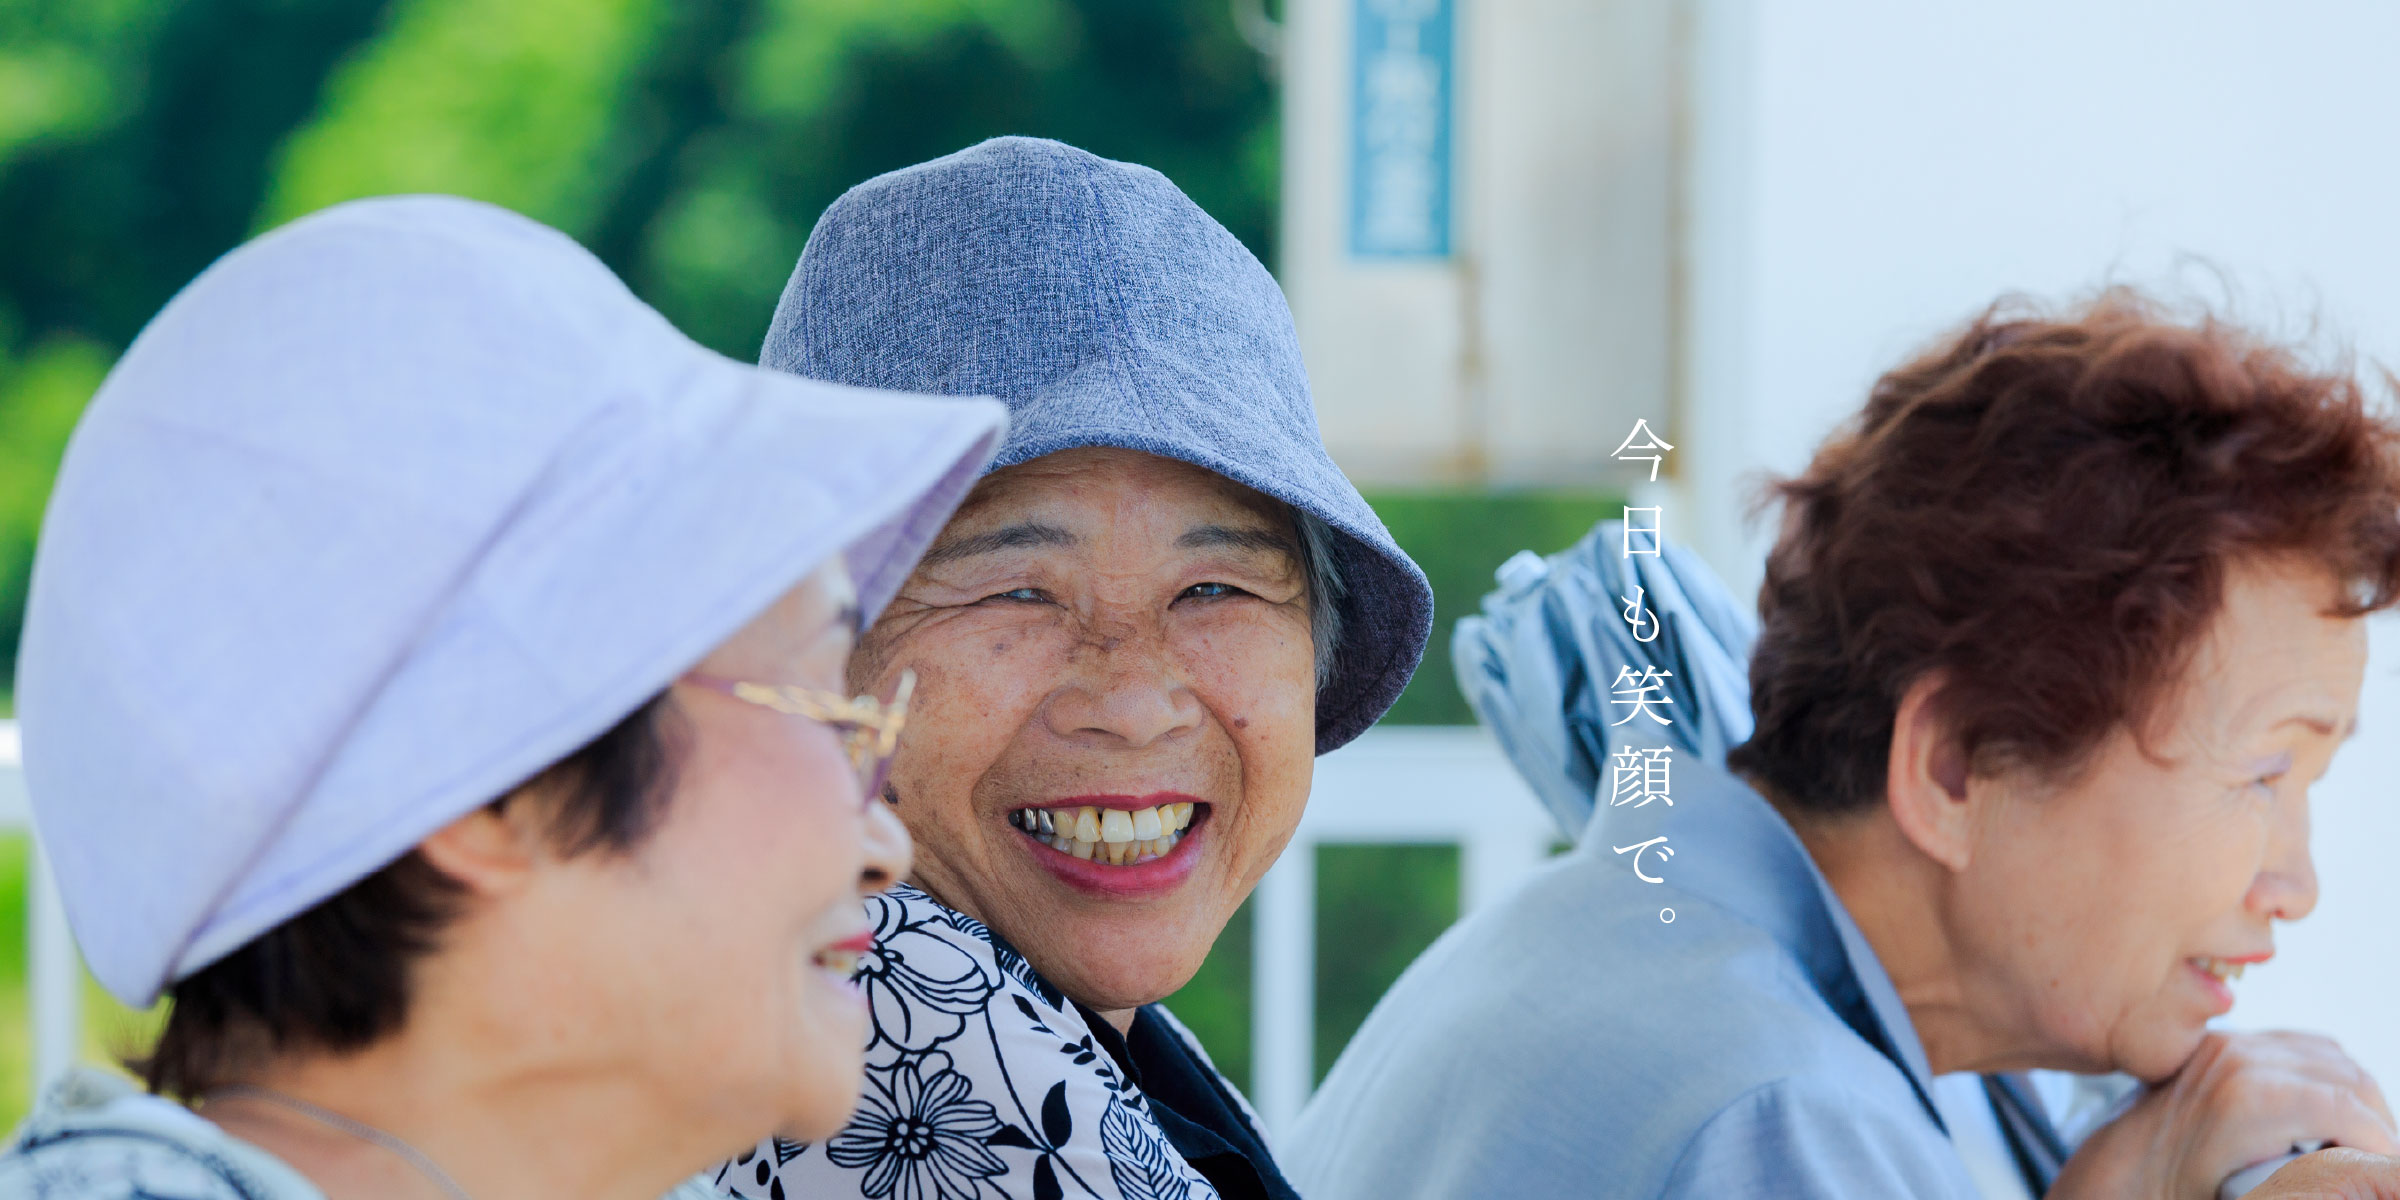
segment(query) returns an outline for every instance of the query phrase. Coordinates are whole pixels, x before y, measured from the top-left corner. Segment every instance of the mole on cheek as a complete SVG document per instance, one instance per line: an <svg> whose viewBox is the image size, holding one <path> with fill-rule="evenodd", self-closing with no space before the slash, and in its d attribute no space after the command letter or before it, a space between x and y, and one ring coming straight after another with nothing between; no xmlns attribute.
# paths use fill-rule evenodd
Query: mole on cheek
<svg viewBox="0 0 2400 1200"><path fill-rule="evenodd" d="M1246 716L1238 716L1233 721L1234 727L1238 730L1242 730L1247 728L1248 722Z"/></svg>
<svg viewBox="0 0 2400 1200"><path fill-rule="evenodd" d="M1010 648L1010 643L1003 641L994 643L991 648L991 653L995 656L1004 655Z"/></svg>

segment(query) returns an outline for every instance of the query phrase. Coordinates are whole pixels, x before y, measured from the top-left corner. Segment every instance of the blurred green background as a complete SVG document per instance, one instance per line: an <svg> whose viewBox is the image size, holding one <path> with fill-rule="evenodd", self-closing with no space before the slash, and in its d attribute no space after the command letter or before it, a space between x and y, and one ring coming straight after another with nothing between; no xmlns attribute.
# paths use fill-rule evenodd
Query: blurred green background
<svg viewBox="0 0 2400 1200"><path fill-rule="evenodd" d="M1252 0L307 0L0 0L0 686L12 678L26 585L44 500L74 420L116 355L184 281L247 236L332 202L384 192L449 191L508 205L575 235L689 334L736 358L753 358L777 296L817 214L845 188L874 174L1008 133L1046 135L1159 169L1273 265L1279 148L1274 64L1238 30L1241 15L1274 17L1279 5ZM1319 1072L1391 979L1457 913L1458 857L1449 847L1335 847L1320 850ZM1389 719L1422 724L1471 721L1448 671L1447 628L1488 587L1492 568L1517 548L1562 549L1614 503L1589 493L1404 492L1369 497L1436 585L1438 630L1425 667ZM22 923L27 848L22 834L0 836L0 1130L22 1114L28 1073ZM1172 1002L1239 1082L1248 1082L1248 917L1236 921L1201 976ZM96 1057L136 1049L157 1015L123 1013L90 988L88 1043Z"/></svg>

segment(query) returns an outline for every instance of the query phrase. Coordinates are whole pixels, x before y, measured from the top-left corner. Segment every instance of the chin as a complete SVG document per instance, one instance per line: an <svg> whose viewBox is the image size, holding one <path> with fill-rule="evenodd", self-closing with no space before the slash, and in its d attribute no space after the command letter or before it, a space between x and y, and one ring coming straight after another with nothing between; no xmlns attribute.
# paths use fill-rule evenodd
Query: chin
<svg viewBox="0 0 2400 1200"><path fill-rule="evenodd" d="M1197 970L1201 959L1177 957L1171 961L1119 962L1106 965L1078 963L1075 970L1046 975L1073 999L1097 1011L1106 1012L1130 1009L1162 1000L1188 983Z"/></svg>
<svg viewBox="0 0 2400 1200"><path fill-rule="evenodd" d="M2175 1075L2200 1047L2207 1034L2205 1022L2188 1023L2160 1020L2138 1032L2108 1065L2111 1069L2131 1075L2147 1084L2156 1084Z"/></svg>
<svg viewBox="0 0 2400 1200"><path fill-rule="evenodd" d="M858 1105L859 1096L855 1092L837 1104L816 1100L795 1106L795 1114L787 1119L774 1135L789 1141L816 1142L830 1138L847 1126Z"/></svg>
<svg viewBox="0 0 2400 1200"><path fill-rule="evenodd" d="M863 1057L845 1064L812 1064L809 1073L812 1077L793 1089L781 1106L784 1116L775 1135L794 1141L820 1141L841 1131L849 1122L859 1104L865 1083Z"/></svg>

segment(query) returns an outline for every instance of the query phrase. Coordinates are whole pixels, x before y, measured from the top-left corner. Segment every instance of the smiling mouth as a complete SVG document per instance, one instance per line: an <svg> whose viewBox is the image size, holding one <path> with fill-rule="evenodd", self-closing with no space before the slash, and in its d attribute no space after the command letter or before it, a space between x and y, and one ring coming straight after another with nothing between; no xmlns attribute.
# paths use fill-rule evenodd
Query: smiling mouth
<svg viewBox="0 0 2400 1200"><path fill-rule="evenodd" d="M1009 815L1009 822L1023 833L1063 853L1088 861L1126 867L1166 857L1191 827L1199 806L1192 802L1178 802L1131 810L1092 807L1014 809Z"/></svg>
<svg viewBox="0 0 2400 1200"><path fill-rule="evenodd" d="M874 950L874 942L871 933L861 933L842 942L824 947L812 955L812 962L819 968L847 980L855 981L866 956Z"/></svg>
<svg viewBox="0 0 2400 1200"><path fill-rule="evenodd" d="M2221 983L2228 983L2238 980L2243 976L2247 963L2230 961L2206 956L2198 956L2186 960L2192 965L2215 978Z"/></svg>

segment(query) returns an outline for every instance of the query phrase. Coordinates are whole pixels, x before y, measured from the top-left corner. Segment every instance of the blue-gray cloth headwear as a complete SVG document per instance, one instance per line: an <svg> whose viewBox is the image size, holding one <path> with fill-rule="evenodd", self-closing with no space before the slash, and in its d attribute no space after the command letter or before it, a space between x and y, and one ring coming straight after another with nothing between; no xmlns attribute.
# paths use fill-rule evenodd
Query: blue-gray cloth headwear
<svg viewBox="0 0 2400 1200"><path fill-rule="evenodd" d="M1101 158L1054 141L1009 136L869 180L837 199L817 223L775 313L760 363L828 382L933 393L998 396L1012 412L1009 436L991 470L1080 446L1120 447L1190 462L1318 517L1336 532L1334 557L1344 583L1340 642L1316 703L1319 754L1350 741L1383 714L1415 671L1431 632L1432 590L1323 447L1288 306L1273 278L1238 241L1155 170Z"/></svg>
<svg viewBox="0 0 2400 1200"><path fill-rule="evenodd" d="M1495 572L1500 588L1483 599L1482 614L1458 621L1451 646L1457 678L1468 701L1570 840L1597 826L1598 795L1611 781L1611 760L1621 751L1670 746L1679 760L1673 769L1722 769L1727 752L1749 738L1752 728L1747 669L1757 626L1697 556L1679 545L1663 544L1660 555L1625 554L1624 524L1604 521L1572 547L1545 559L1522 551ZM1638 682L1658 686L1647 714L1622 701ZM1656 622L1637 631L1657 635L1643 642L1625 611L1639 588L1640 612Z"/></svg>

